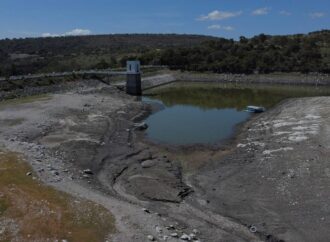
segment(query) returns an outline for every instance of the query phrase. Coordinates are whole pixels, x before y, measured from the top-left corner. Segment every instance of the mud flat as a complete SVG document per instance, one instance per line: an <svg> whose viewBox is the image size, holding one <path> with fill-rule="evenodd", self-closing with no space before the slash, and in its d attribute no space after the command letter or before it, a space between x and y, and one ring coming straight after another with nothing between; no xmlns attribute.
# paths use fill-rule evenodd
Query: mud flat
<svg viewBox="0 0 330 242"><path fill-rule="evenodd" d="M145 141L143 119L153 110L135 97L128 96L116 87L97 82L80 82L61 92L0 103L0 145L5 149L23 154L32 166L41 181L69 194L95 202L108 209L115 216L117 233L108 236L109 241L179 241L184 240L209 241L312 241L312 236L319 241L325 241L330 219L327 200L329 196L330 166L327 161L329 142L329 98L309 98L286 101L270 111L253 119L241 128L241 133L236 139L237 143L223 147L165 147ZM167 80L167 76L159 76L159 83Z"/></svg>

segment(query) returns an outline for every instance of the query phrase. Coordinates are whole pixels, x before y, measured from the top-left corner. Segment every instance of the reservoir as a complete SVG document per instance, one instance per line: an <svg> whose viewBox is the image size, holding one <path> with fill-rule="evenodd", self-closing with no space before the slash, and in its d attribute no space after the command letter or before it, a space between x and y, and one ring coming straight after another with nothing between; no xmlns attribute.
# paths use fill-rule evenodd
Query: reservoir
<svg viewBox="0 0 330 242"><path fill-rule="evenodd" d="M237 125L247 121L251 115L259 115L246 112L245 110L248 105L262 106L269 109L283 100L289 98L320 96L330 96L330 88L326 87L297 86L279 85L248 85L209 83L199 83L181 82L179 83L174 83L149 90L143 98L144 102L153 104L161 107L159 111L152 114L145 121L149 126L146 135L152 142L176 145L213 144L221 142L229 138L233 135Z"/></svg>

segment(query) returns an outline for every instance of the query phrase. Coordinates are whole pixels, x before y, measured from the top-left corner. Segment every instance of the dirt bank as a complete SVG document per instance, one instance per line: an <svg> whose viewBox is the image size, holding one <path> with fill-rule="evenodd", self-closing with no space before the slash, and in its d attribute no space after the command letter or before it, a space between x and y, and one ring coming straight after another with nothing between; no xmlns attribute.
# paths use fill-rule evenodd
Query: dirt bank
<svg viewBox="0 0 330 242"><path fill-rule="evenodd" d="M30 163L42 181L60 190L98 203L109 209L116 219L117 234L111 236L111 241L147 241L147 235L153 236L157 241L180 241L180 237L206 241L277 241L281 239L289 241L302 241L313 234L323 242L329 219L329 211L324 199L329 195L326 188L330 180L328 174L328 165L325 161L329 141L326 136L329 104L329 98L300 99L286 102L269 112L257 117L243 127L238 139L240 144L234 147L193 150L186 148L177 148L171 149L152 144L143 139L143 118L151 112L151 107L145 105L139 99L126 95L114 86L109 86L99 81L77 82L70 88L57 93L4 102L0 103L0 144L7 149L22 153ZM163 75L158 77L159 83L171 78ZM258 232L251 231L251 225L256 226ZM303 223L299 222L303 218Z"/></svg>
<svg viewBox="0 0 330 242"><path fill-rule="evenodd" d="M328 199L330 195L329 187L330 183L329 144L330 98L326 97L297 99L284 102L272 110L263 114L245 125L238 141L237 147L231 153L222 159L208 164L195 174L191 180L196 190L195 197L190 200L194 203L202 199L208 199L209 203L206 207L217 213L233 218L243 224L254 225L260 233L288 241L328 241L328 235L330 223L330 209Z"/></svg>
<svg viewBox="0 0 330 242"><path fill-rule="evenodd" d="M330 85L330 76L327 74L312 74L290 73L283 73L261 74L248 74L250 75L242 74L226 74L204 73L182 72L178 72L175 74L176 80L184 81L207 82L216 82L243 83L247 84L252 83L259 84L257 83L272 84L276 84L299 85L312 85L321 86Z"/></svg>
<svg viewBox="0 0 330 242"><path fill-rule="evenodd" d="M173 71L165 69L160 71L150 72L143 73L142 88L145 90L177 81L204 82L238 83L248 84L253 83L299 85L303 85L326 86L330 85L330 75L324 74L279 73L267 74L252 74L248 75L242 74L223 74L209 73L187 72ZM0 101L15 98L48 93L57 93L70 90L77 87L80 83L87 83L88 85L92 85L98 82L115 85L121 89L125 88L125 76L113 76L109 77L93 75L81 75L73 74L68 76L50 77L31 79L17 79L10 80L4 79L0 80Z"/></svg>

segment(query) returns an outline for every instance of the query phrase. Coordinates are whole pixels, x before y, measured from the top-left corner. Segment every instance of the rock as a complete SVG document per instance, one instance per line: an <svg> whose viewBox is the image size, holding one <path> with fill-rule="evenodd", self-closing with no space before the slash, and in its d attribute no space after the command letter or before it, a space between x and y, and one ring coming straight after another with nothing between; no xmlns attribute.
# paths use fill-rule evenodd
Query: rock
<svg viewBox="0 0 330 242"><path fill-rule="evenodd" d="M257 227L253 225L252 226L251 225L249 229L251 233L256 233L257 231Z"/></svg>
<svg viewBox="0 0 330 242"><path fill-rule="evenodd" d="M89 175L93 175L93 173L91 169L86 169L82 172L85 174Z"/></svg>
<svg viewBox="0 0 330 242"><path fill-rule="evenodd" d="M163 238L164 241L167 241L169 238L169 236L164 235Z"/></svg>
<svg viewBox="0 0 330 242"><path fill-rule="evenodd" d="M192 234L189 234L189 237L194 240L195 238L196 240L196 235L194 233L190 233Z"/></svg>
<svg viewBox="0 0 330 242"><path fill-rule="evenodd" d="M186 241L190 241L191 239L191 237L186 234L184 234L179 238L182 240Z"/></svg>
<svg viewBox="0 0 330 242"><path fill-rule="evenodd" d="M144 208L141 210L144 211L146 213L150 213L150 211L148 209Z"/></svg>
<svg viewBox="0 0 330 242"><path fill-rule="evenodd" d="M155 239L152 235L148 235L147 237L149 241L155 241Z"/></svg>
<svg viewBox="0 0 330 242"><path fill-rule="evenodd" d="M62 181L62 179L58 177L54 179L53 182L58 182Z"/></svg>
<svg viewBox="0 0 330 242"><path fill-rule="evenodd" d="M28 172L27 171L26 176L31 176L32 174L32 172Z"/></svg>
<svg viewBox="0 0 330 242"><path fill-rule="evenodd" d="M147 124L143 122L144 123L140 123L134 124L134 126L136 130L140 130L140 131L148 129L148 125Z"/></svg>
<svg viewBox="0 0 330 242"><path fill-rule="evenodd" d="M170 236L174 238L178 238L178 236L179 238L178 233L171 233Z"/></svg>
<svg viewBox="0 0 330 242"><path fill-rule="evenodd" d="M193 229L193 233L195 234L199 234L199 231L197 229Z"/></svg>
<svg viewBox="0 0 330 242"><path fill-rule="evenodd" d="M155 165L155 161L153 160L145 160L147 161L143 161L141 164L142 168L149 168Z"/></svg>
<svg viewBox="0 0 330 242"><path fill-rule="evenodd" d="M56 168L53 168L50 164L48 165L47 166L49 171L51 171L55 169Z"/></svg>
<svg viewBox="0 0 330 242"><path fill-rule="evenodd" d="M56 176L60 175L59 174L59 172L57 171L52 171L52 174Z"/></svg>
<svg viewBox="0 0 330 242"><path fill-rule="evenodd" d="M157 226L156 227L156 232L158 233L162 233L162 231L163 231L161 227Z"/></svg>
<svg viewBox="0 0 330 242"><path fill-rule="evenodd" d="M175 226L174 225L170 225L166 227L168 230L174 230L175 228Z"/></svg>

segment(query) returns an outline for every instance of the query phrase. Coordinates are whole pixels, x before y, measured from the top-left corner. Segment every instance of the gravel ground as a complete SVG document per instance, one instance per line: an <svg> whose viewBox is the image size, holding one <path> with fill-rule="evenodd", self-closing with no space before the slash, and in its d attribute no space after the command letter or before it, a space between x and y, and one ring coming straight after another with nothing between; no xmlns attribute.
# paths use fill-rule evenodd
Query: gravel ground
<svg viewBox="0 0 330 242"><path fill-rule="evenodd" d="M258 232L268 238L277 238L286 241L329 241L330 215L329 199L330 195L330 165L329 161L330 133L330 97L318 97L316 98L307 98L285 101L272 110L263 114L246 124L241 135L237 139L237 148L223 159L206 166L192 178L194 186L199 188L194 200L198 202L198 197L206 197L210 202L207 207L216 213L233 218L243 224L256 227Z"/></svg>

